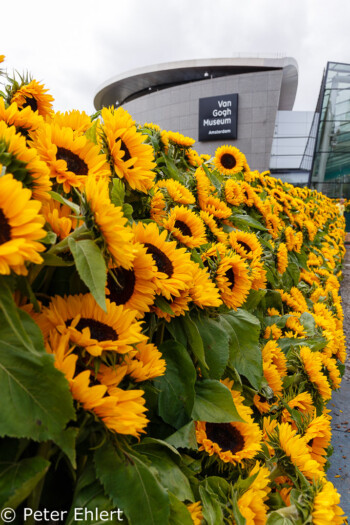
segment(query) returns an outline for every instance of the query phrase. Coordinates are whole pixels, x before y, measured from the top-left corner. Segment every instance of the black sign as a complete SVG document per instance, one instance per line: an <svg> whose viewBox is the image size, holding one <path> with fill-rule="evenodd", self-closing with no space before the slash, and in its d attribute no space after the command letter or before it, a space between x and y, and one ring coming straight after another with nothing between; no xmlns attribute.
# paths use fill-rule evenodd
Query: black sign
<svg viewBox="0 0 350 525"><path fill-rule="evenodd" d="M226 95L209 97L199 99L199 141L205 141L220 140L224 138L235 139L237 138L237 124L238 102L238 94L230 94Z"/></svg>

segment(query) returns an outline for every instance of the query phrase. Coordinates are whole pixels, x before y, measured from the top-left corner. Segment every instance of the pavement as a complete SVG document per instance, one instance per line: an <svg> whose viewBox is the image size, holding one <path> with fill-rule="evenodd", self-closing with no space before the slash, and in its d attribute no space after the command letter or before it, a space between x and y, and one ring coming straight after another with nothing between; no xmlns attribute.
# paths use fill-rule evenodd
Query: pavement
<svg viewBox="0 0 350 525"><path fill-rule="evenodd" d="M348 351L348 356L345 366L345 370L340 389L333 392L332 398L328 406L331 410L332 420L332 444L334 451L330 459L331 466L327 472L327 478L334 484L341 496L340 505L347 516L350 517L350 365L349 348ZM346 337L346 341L350 342L350 246L347 246L347 250L345 258L343 274L344 278L341 285L341 292L344 315L344 330Z"/></svg>

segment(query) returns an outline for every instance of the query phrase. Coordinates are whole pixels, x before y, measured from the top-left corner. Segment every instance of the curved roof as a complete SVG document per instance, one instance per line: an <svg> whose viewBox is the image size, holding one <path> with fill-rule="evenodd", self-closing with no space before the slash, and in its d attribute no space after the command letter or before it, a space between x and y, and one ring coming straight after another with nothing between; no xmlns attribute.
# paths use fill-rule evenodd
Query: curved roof
<svg viewBox="0 0 350 525"><path fill-rule="evenodd" d="M292 57L276 58L248 58L239 57L235 58L224 58L189 60L164 63L135 69L113 77L100 86L94 98L95 109L100 109L105 106L120 105L151 92L190 82L231 75L278 69L282 69L283 73L279 109L284 110L292 110L295 99L298 81L298 69L297 62Z"/></svg>

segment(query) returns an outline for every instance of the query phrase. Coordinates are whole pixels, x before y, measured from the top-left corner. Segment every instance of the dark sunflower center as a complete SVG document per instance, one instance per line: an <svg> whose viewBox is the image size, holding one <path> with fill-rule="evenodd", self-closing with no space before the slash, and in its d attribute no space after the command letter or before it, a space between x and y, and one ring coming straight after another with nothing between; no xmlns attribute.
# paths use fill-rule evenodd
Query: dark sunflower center
<svg viewBox="0 0 350 525"><path fill-rule="evenodd" d="M27 139L29 139L29 129L20 127L16 127L16 131L26 138Z"/></svg>
<svg viewBox="0 0 350 525"><path fill-rule="evenodd" d="M79 321L75 328L80 331L87 327L90 329L91 338L99 341L103 341L110 340L114 341L118 340L118 335L116 331L111 327L99 321L93 319L87 318L82 317ZM66 321L66 324L70 326L72 319Z"/></svg>
<svg viewBox="0 0 350 525"><path fill-rule="evenodd" d="M0 245L11 240L11 227L8 222L1 208L0 209Z"/></svg>
<svg viewBox="0 0 350 525"><path fill-rule="evenodd" d="M238 429L228 423L206 423L206 433L208 438L213 442L217 443L223 451L231 451L232 453L236 453L244 449L244 439Z"/></svg>
<svg viewBox="0 0 350 525"><path fill-rule="evenodd" d="M57 147L57 151L56 158L59 160L64 160L67 164L67 169L77 175L88 175L88 167L86 163L80 157L69 150L61 147Z"/></svg>
<svg viewBox="0 0 350 525"><path fill-rule="evenodd" d="M186 223L180 220L176 220L174 226L180 230L183 235L187 236L191 236L192 234L191 230Z"/></svg>
<svg viewBox="0 0 350 525"><path fill-rule="evenodd" d="M151 254L157 267L159 271L166 274L170 278L172 277L174 269L172 263L168 257L160 250L155 246L149 243L143 243L147 250L147 253Z"/></svg>
<svg viewBox="0 0 350 525"><path fill-rule="evenodd" d="M242 241L238 241L237 239L237 243L245 249L248 253L252 251L250 246L246 243Z"/></svg>
<svg viewBox="0 0 350 525"><path fill-rule="evenodd" d="M232 169L236 165L236 161L235 157L232 154L226 153L224 154L223 154L221 158L221 162L222 166L226 169Z"/></svg>
<svg viewBox="0 0 350 525"><path fill-rule="evenodd" d="M22 107L22 109L29 106L34 112L38 110L38 105L36 99L33 97L25 97L25 102Z"/></svg>
<svg viewBox="0 0 350 525"><path fill-rule="evenodd" d="M226 277L229 281L232 287L233 288L235 284L235 275L231 267L230 269L226 271L225 275Z"/></svg>
<svg viewBox="0 0 350 525"><path fill-rule="evenodd" d="M126 162L132 158L132 157L128 148L125 143L122 139L116 139L121 141L120 149L125 152L124 153L123 162Z"/></svg>
<svg viewBox="0 0 350 525"><path fill-rule="evenodd" d="M117 305L126 304L128 300L132 297L134 291L135 285L135 275L133 270L127 270L123 268L119 268L116 270L112 270L120 286L119 287L117 283L113 277L108 273L107 284L108 288L110 291L109 299L117 304Z"/></svg>

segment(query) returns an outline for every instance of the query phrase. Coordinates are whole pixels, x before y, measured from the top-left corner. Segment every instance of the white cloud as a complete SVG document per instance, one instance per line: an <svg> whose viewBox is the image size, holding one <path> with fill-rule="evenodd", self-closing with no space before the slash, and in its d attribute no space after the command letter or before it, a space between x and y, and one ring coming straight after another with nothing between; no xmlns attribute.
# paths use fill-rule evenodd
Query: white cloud
<svg viewBox="0 0 350 525"><path fill-rule="evenodd" d="M66 0L54 1L34 0L29 4L23 0L16 0L15 23L2 23L0 52L6 55L5 65L11 73L13 68L21 72L29 70L37 80L42 80L56 99L55 109L64 110L75 108L93 113L93 97L99 85L109 78L134 68L169 61L197 58L233 56L238 53L283 53L296 59L299 65L299 85L295 109L314 109L324 68L328 60L349 62L350 34L348 25L350 10L347 0L338 0L331 5L328 0L218 0L162 0L102 0L98 2L83 0Z"/></svg>

